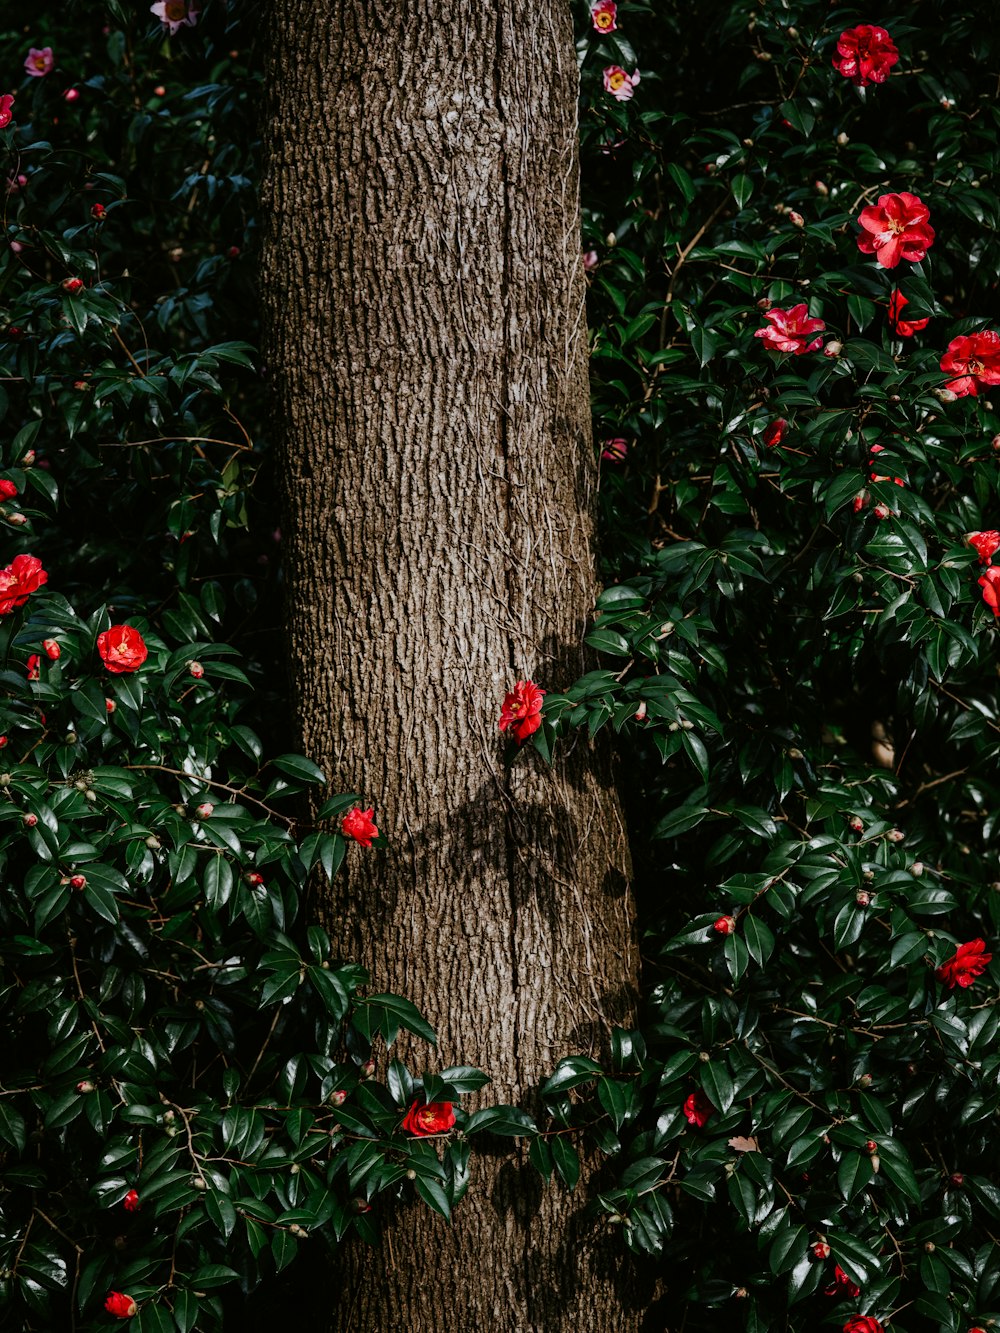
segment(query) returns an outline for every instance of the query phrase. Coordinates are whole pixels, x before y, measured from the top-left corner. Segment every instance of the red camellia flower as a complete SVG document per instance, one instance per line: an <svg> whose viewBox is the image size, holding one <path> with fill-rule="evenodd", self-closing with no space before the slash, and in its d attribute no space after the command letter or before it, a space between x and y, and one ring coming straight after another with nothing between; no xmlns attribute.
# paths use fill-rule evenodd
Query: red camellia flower
<svg viewBox="0 0 1000 1333"><path fill-rule="evenodd" d="M698 1089L688 1095L683 1107L683 1112L689 1124L694 1125L700 1128L704 1126L716 1109L703 1092Z"/></svg>
<svg viewBox="0 0 1000 1333"><path fill-rule="evenodd" d="M992 954L985 952L985 945L983 939L977 939L959 945L954 956L939 967L935 973L937 979L947 984L951 990L957 985L962 988L968 988L978 976L985 971L992 959Z"/></svg>
<svg viewBox="0 0 1000 1333"><path fill-rule="evenodd" d="M43 640L43 647L50 660L58 660L61 655L61 647L57 640L51 638Z"/></svg>
<svg viewBox="0 0 1000 1333"><path fill-rule="evenodd" d="M123 1200L123 1206L126 1211L133 1212L139 1211L141 1206L138 1192L134 1188L129 1190Z"/></svg>
<svg viewBox="0 0 1000 1333"><path fill-rule="evenodd" d="M502 732L509 730L520 744L540 728L542 720L541 716L542 702L545 691L531 681L518 681L515 684L514 690L505 695L498 724Z"/></svg>
<svg viewBox="0 0 1000 1333"><path fill-rule="evenodd" d="M40 679L40 656L36 654L31 654L27 660L27 677L28 681L36 681Z"/></svg>
<svg viewBox="0 0 1000 1333"><path fill-rule="evenodd" d="M958 337L950 342L940 363L941 371L956 377L948 380L945 387L957 396L977 395L980 386L1000 384L1000 334L991 330L986 331Z"/></svg>
<svg viewBox="0 0 1000 1333"><path fill-rule="evenodd" d="M992 610L995 617L1000 616L1000 575L1000 568L991 565L977 581L982 589L982 596L984 601Z"/></svg>
<svg viewBox="0 0 1000 1333"><path fill-rule="evenodd" d="M617 6L614 0L598 0L591 8L591 17L594 28L599 32L604 33L616 31Z"/></svg>
<svg viewBox="0 0 1000 1333"><path fill-rule="evenodd" d="M839 72L858 86L884 83L890 70L899 60L898 50L886 30L875 26L862 24L841 34L837 44L837 53L832 63Z"/></svg>
<svg viewBox="0 0 1000 1333"><path fill-rule="evenodd" d="M991 558L1000 548L1000 531L992 530L969 533L966 540L977 552L980 564L987 565L991 563Z"/></svg>
<svg viewBox="0 0 1000 1333"><path fill-rule="evenodd" d="M373 807L362 811L359 806L353 806L342 818L342 830L345 836L352 838L365 848L369 848L374 838L378 837L378 830L373 821Z"/></svg>
<svg viewBox="0 0 1000 1333"><path fill-rule="evenodd" d="M27 555L17 555L11 565L0 571L0 615L4 615L23 605L27 600L29 595L48 581L48 574L42 567L40 559Z"/></svg>
<svg viewBox="0 0 1000 1333"><path fill-rule="evenodd" d="M99 634L97 640L98 652L107 669L114 674L124 674L131 673L139 669L148 656L148 650L138 630L128 625L117 625Z"/></svg>
<svg viewBox="0 0 1000 1333"><path fill-rule="evenodd" d="M886 1333L880 1321L871 1316L863 1316L858 1314L851 1317L843 1327L843 1333Z"/></svg>
<svg viewBox="0 0 1000 1333"><path fill-rule="evenodd" d="M729 914L718 918L713 924L713 930L718 933L724 935L732 934L736 929L737 924L735 918Z"/></svg>
<svg viewBox="0 0 1000 1333"><path fill-rule="evenodd" d="M801 303L787 310L774 309L764 313L769 325L756 331L754 336L763 339L768 349L798 355L817 350L823 339L817 338L810 340L812 335L826 330L825 322L821 319L809 317L807 304Z"/></svg>
<svg viewBox="0 0 1000 1333"><path fill-rule="evenodd" d="M5 499L9 499L15 497L18 493L16 485L10 480L0 480L0 498Z"/></svg>
<svg viewBox="0 0 1000 1333"><path fill-rule="evenodd" d="M413 1102L403 1121L402 1128L415 1136L427 1136L445 1132L453 1127L457 1119L451 1102L434 1102L422 1105L417 1101Z"/></svg>
<svg viewBox="0 0 1000 1333"><path fill-rule="evenodd" d="M828 1258L831 1252L830 1246L825 1242L820 1241L813 1244L810 1248L815 1258L821 1260Z"/></svg>
<svg viewBox="0 0 1000 1333"><path fill-rule="evenodd" d="M900 319L900 315L904 306L908 305L908 300L898 289L894 289L890 298L888 314L890 324L896 334L901 337L910 337L927 327L930 321L929 317L923 319L908 321Z"/></svg>
<svg viewBox="0 0 1000 1333"><path fill-rule="evenodd" d="M97 221L102 221L106 216L106 206L99 202L92 205L90 212L92 217Z"/></svg>
<svg viewBox="0 0 1000 1333"><path fill-rule="evenodd" d="M64 279L61 285L68 294L76 294L83 290L85 283L78 277L75 276Z"/></svg>
<svg viewBox="0 0 1000 1333"><path fill-rule="evenodd" d="M893 268L903 259L913 262L922 261L933 242L935 233L928 224L929 210L917 196L904 192L880 196L877 205L864 208L857 220L863 230L856 240L862 253L874 254L879 265L885 268Z"/></svg>
<svg viewBox="0 0 1000 1333"><path fill-rule="evenodd" d="M860 1294L860 1287L854 1283L839 1265L835 1265L834 1282L823 1291L826 1296L834 1296L839 1298L845 1296L855 1300Z"/></svg>
<svg viewBox="0 0 1000 1333"><path fill-rule="evenodd" d="M12 109L15 98L13 94L4 94L0 96L0 129L5 128L11 123L13 114Z"/></svg>
<svg viewBox="0 0 1000 1333"><path fill-rule="evenodd" d="M137 1302L127 1294L111 1291L105 1301L105 1309L111 1314L119 1318L131 1318L137 1311Z"/></svg>
<svg viewBox="0 0 1000 1333"><path fill-rule="evenodd" d="M625 461L628 451L628 442L623 438L619 437L604 441L601 456L601 460L613 463L621 463Z"/></svg>
<svg viewBox="0 0 1000 1333"><path fill-rule="evenodd" d="M765 444L769 447L775 447L781 443L788 427L788 422L784 419L778 418L770 422L765 429L762 437Z"/></svg>

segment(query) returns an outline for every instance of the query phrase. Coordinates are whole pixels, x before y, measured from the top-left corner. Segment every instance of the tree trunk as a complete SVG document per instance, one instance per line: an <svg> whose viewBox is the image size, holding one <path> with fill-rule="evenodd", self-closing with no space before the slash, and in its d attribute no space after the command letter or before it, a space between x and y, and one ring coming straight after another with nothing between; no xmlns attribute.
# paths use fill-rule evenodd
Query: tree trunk
<svg viewBox="0 0 1000 1333"><path fill-rule="evenodd" d="M528 745L512 762L497 727L500 702L517 677L559 691L587 668L581 645L595 593L592 547L595 464L590 428L578 205L577 72L566 0L495 6L476 0L273 0L265 184L264 310L269 368L283 455L288 630L303 749L332 774L334 789L362 792L390 846L384 855L352 847L326 910L340 950L369 967L375 987L411 997L438 1031L437 1062L478 1064L494 1079L485 1101L523 1102L563 1055L600 1052L610 1024L630 1020L637 972L624 826L606 765L581 736L546 766ZM450 1228L421 1206L393 1216L381 1250L345 1245L331 1330L429 1330L441 1324L488 1330L632 1329L618 1244L581 1219L584 1198L541 1183L516 1147L491 1160L473 1155L474 1180Z"/></svg>

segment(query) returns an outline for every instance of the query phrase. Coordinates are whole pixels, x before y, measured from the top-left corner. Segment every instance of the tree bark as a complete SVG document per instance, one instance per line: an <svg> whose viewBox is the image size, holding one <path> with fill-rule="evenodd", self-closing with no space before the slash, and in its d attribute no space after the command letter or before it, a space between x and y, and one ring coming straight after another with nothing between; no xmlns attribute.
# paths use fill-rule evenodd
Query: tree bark
<svg viewBox="0 0 1000 1333"><path fill-rule="evenodd" d="M493 6L473 0L273 0L265 178L264 322L286 497L287 621L302 749L330 772L335 790L361 791L390 847L384 855L352 847L325 910L341 953L367 965L376 988L408 995L438 1030L436 1064L475 1063L494 1079L485 1102L523 1102L565 1054L599 1054L610 1025L630 1020L637 974L625 829L606 763L581 736L546 766L528 745L513 758L496 726L502 697L519 677L558 691L588 668L581 645L595 593L592 547L595 464L590 427L578 197L577 78L569 10L564 0ZM420 1206L392 1216L381 1250L345 1245L330 1330L430 1330L449 1318L455 1327L497 1330L632 1329L620 1244L581 1219L584 1198L541 1183L515 1147L489 1160L473 1154L474 1180L450 1228Z"/></svg>

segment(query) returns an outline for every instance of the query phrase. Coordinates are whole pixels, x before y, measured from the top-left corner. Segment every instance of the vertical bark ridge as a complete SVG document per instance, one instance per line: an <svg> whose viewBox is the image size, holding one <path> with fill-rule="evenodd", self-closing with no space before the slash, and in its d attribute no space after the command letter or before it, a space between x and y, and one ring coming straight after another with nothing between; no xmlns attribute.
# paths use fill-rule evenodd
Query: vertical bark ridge
<svg viewBox="0 0 1000 1333"><path fill-rule="evenodd" d="M289 632L303 748L344 788L373 803L390 849L379 857L352 848L326 908L338 949L370 967L374 985L410 996L439 1031L439 1052L409 1051L415 1064L477 1063L494 1078L488 1101L523 1101L564 1054L599 1050L610 1023L628 1019L636 973L623 827L606 766L580 738L549 769L529 750L507 768L495 717L513 678L526 674L557 691L587 668L580 646L593 602L592 511L595 465L590 439L576 169L576 71L567 6L550 0L516 11L468 0L274 0L271 16L264 303L268 361L284 457ZM331 1316L330 1329L433 1329L450 1308L461 1312L460 1327L516 1330L633 1327L619 1300L620 1265L580 1221L582 1201L545 1188L506 1143L494 1159L483 1159L451 1229L408 1206L390 1219L389 1240L379 1253L345 1246L337 1273L351 1296Z"/></svg>

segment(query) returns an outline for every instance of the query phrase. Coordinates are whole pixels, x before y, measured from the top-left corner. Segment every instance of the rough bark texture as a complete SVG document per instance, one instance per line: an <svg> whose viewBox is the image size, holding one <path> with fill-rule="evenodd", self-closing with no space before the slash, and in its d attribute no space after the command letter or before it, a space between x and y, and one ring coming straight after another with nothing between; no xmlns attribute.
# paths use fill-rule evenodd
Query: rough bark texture
<svg viewBox="0 0 1000 1333"><path fill-rule="evenodd" d="M607 771L582 738L549 770L529 748L508 765L497 723L500 701L519 676L558 691L586 669L580 646L595 593L592 549L594 462L590 433L577 177L576 69L566 0L512 6L469 0L276 0L272 3L264 285L267 356L284 450L289 628L303 750L330 771L336 789L363 792L391 846L384 857L353 848L327 909L341 952L368 965L376 986L412 997L439 1032L439 1050L415 1056L433 1066L476 1063L494 1078L488 1101L522 1101L564 1054L599 1051L609 1025L629 1018L637 971L622 816ZM345 1246L330 1329L432 1330L444 1321L461 1330L631 1329L617 1249L579 1218L584 1200L544 1187L512 1150L480 1163L451 1229L423 1209L402 1209L380 1251Z"/></svg>

